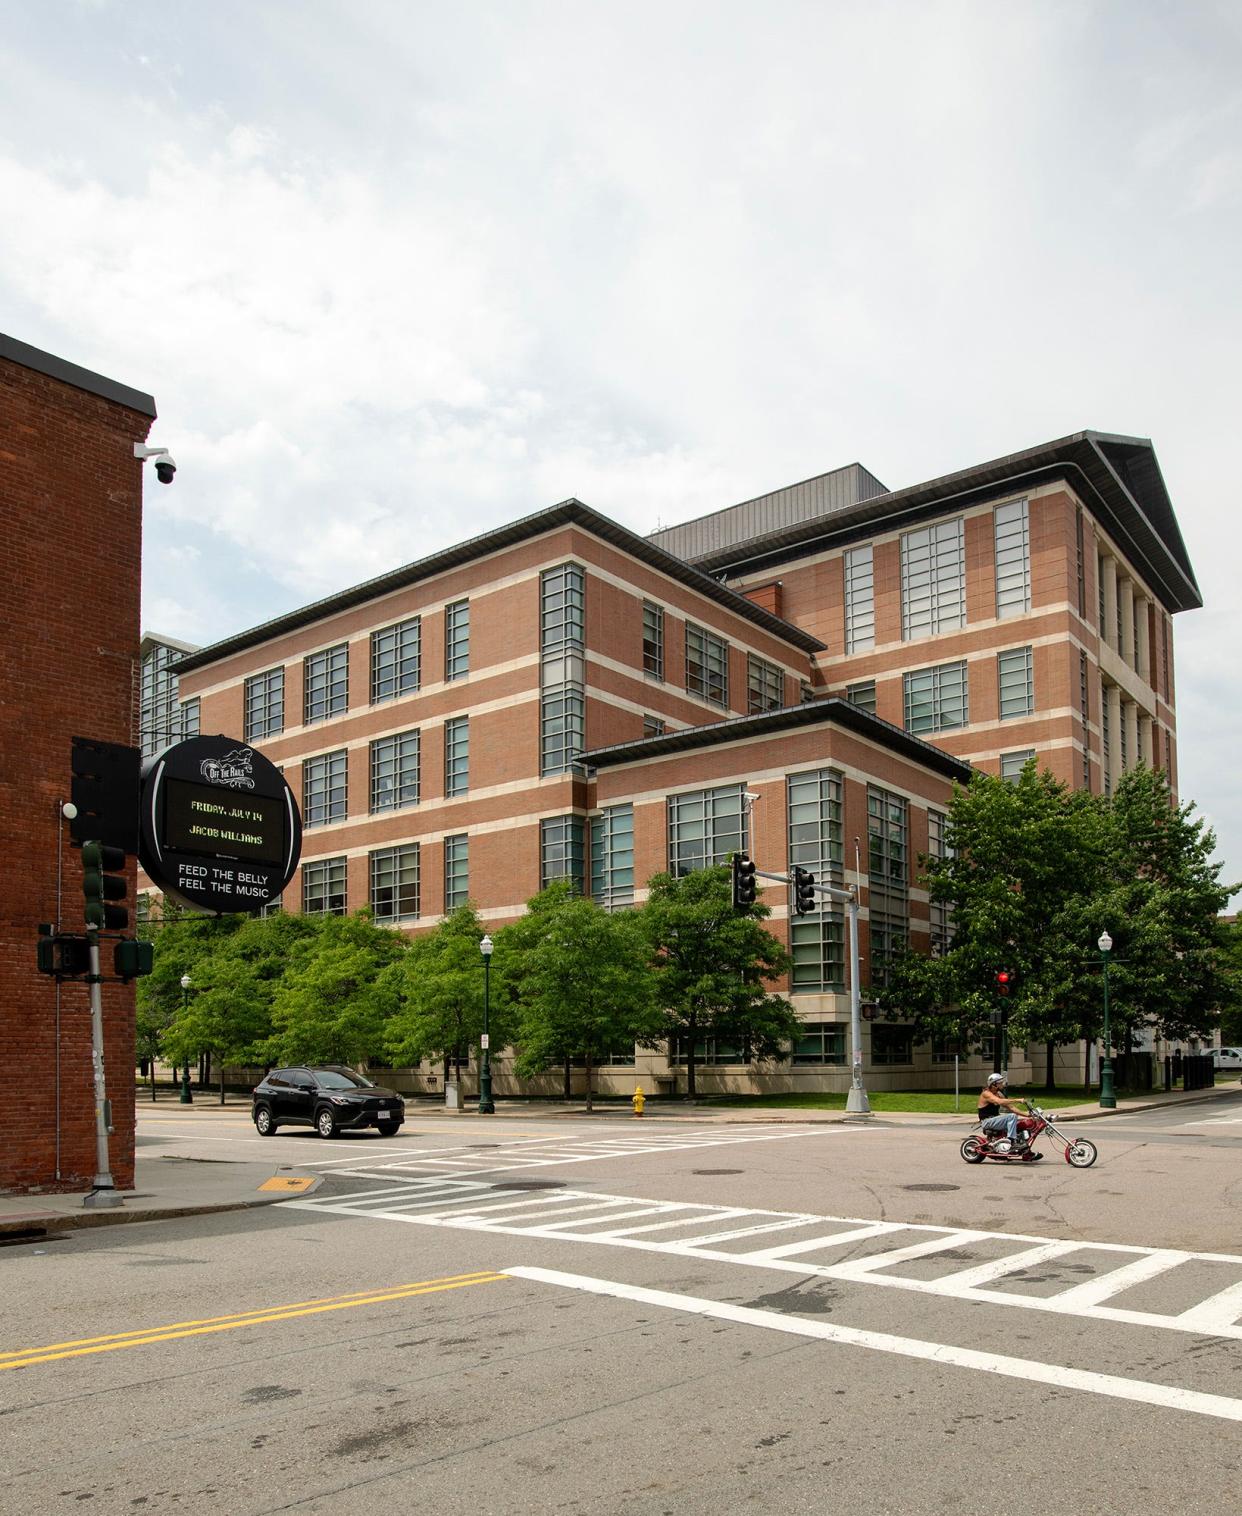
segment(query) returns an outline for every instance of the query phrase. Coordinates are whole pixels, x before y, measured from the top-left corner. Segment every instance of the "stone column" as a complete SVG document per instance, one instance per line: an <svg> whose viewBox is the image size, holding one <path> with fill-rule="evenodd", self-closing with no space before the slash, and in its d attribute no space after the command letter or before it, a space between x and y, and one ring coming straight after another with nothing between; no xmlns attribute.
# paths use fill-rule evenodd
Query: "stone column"
<svg viewBox="0 0 1242 1516"><path fill-rule="evenodd" d="M1117 601L1118 587L1117 562L1112 556L1106 554L1103 559L1104 587L1104 624L1101 630L1102 640L1115 648L1117 640Z"/></svg>

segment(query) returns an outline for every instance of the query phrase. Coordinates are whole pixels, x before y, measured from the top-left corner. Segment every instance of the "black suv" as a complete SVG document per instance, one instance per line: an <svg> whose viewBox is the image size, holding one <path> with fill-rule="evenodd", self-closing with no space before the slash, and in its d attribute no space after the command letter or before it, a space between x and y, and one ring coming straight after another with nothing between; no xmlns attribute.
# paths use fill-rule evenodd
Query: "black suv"
<svg viewBox="0 0 1242 1516"><path fill-rule="evenodd" d="M260 1136L273 1135L281 1125L312 1125L321 1137L329 1140L339 1131L375 1126L384 1137L395 1136L405 1119L404 1099L391 1090L377 1086L351 1069L333 1066L320 1068L292 1067L272 1070L253 1091L252 1118Z"/></svg>

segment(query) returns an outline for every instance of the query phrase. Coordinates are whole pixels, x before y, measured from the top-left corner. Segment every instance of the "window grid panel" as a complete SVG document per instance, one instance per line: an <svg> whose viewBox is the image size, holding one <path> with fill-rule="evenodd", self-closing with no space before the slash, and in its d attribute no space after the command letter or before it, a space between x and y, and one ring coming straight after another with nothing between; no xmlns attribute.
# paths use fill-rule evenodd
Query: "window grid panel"
<svg viewBox="0 0 1242 1516"><path fill-rule="evenodd" d="M582 891L585 874L585 822L583 816L567 816L542 819L540 825L541 875L541 889L557 879L569 879L578 894Z"/></svg>
<svg viewBox="0 0 1242 1516"><path fill-rule="evenodd" d="M283 733L284 705L284 670L282 666L245 679L245 737L248 742Z"/></svg>
<svg viewBox="0 0 1242 1516"><path fill-rule="evenodd" d="M743 786L737 785L670 796L668 800L669 872L678 877L699 868L728 863L734 851L746 851L746 837Z"/></svg>
<svg viewBox="0 0 1242 1516"><path fill-rule="evenodd" d="M803 1023L792 1046L791 1061L793 1065L809 1065L822 1064L843 1065L846 1061L845 1026L836 1023L818 1022Z"/></svg>
<svg viewBox="0 0 1242 1516"><path fill-rule="evenodd" d="M996 602L998 619L1024 614L1031 609L1031 590L1028 504L1026 499L999 505L994 512Z"/></svg>
<svg viewBox="0 0 1242 1516"><path fill-rule="evenodd" d="M459 717L445 722L444 729L445 753L445 796L455 796L467 793L469 785L469 717Z"/></svg>
<svg viewBox="0 0 1242 1516"><path fill-rule="evenodd" d="M307 915L320 914L344 915L346 910L346 858L339 857L302 864L302 912Z"/></svg>
<svg viewBox="0 0 1242 1516"><path fill-rule="evenodd" d="M909 1064L913 1062L913 1028L902 1025L872 1022L871 1061L874 1066L884 1066L900 1064Z"/></svg>
<svg viewBox="0 0 1242 1516"><path fill-rule="evenodd" d="M947 902L932 899L929 905L930 950L933 957L942 956L952 941L951 908ZM929 847L929 858L943 860L951 855L947 840L947 815L929 808L928 813Z"/></svg>
<svg viewBox="0 0 1242 1516"><path fill-rule="evenodd" d="M846 687L846 697L849 702L873 714L876 714L876 681L874 679L859 682Z"/></svg>
<svg viewBox="0 0 1242 1516"><path fill-rule="evenodd" d="M465 833L444 838L444 905L446 913L465 905L469 897L469 837Z"/></svg>
<svg viewBox="0 0 1242 1516"><path fill-rule="evenodd" d="M889 972L894 961L906 949L908 938L908 918L904 910L897 908L896 902L880 901L873 892L869 915L870 967L870 983L874 989L888 984Z"/></svg>
<svg viewBox="0 0 1242 1516"><path fill-rule="evenodd" d="M445 680L450 681L463 676L469 671L470 609L469 600L461 600L447 605L445 609Z"/></svg>
<svg viewBox="0 0 1242 1516"><path fill-rule="evenodd" d="M728 707L728 643L704 629L688 622L686 626L686 660L685 673L687 690L721 706Z"/></svg>
<svg viewBox="0 0 1242 1516"><path fill-rule="evenodd" d="M373 741L370 745L370 811L377 813L419 803L420 797L421 760L419 731L416 730Z"/></svg>
<svg viewBox="0 0 1242 1516"><path fill-rule="evenodd" d="M634 892L634 828L632 803L609 808L593 819L591 827L591 897L605 909L611 910L632 904Z"/></svg>
<svg viewBox="0 0 1242 1516"><path fill-rule="evenodd" d="M585 645L585 598L583 570L577 564L566 564L557 568L544 571L541 576L541 651L544 655L571 647L582 649Z"/></svg>
<svg viewBox="0 0 1242 1516"><path fill-rule="evenodd" d="M311 724L348 709L348 644L342 644L304 658L304 723Z"/></svg>
<svg viewBox="0 0 1242 1516"><path fill-rule="evenodd" d="M585 697L583 689L575 684L543 691L541 698L541 775L567 771L577 760L585 748Z"/></svg>
<svg viewBox="0 0 1242 1516"><path fill-rule="evenodd" d="M371 682L370 695L373 704L418 691L421 673L421 618L416 617L399 624L372 633L370 649Z"/></svg>
<svg viewBox="0 0 1242 1516"><path fill-rule="evenodd" d="M783 696L784 675L781 669L753 655L748 655L748 714L758 714L781 707L784 703Z"/></svg>
<svg viewBox="0 0 1242 1516"><path fill-rule="evenodd" d="M1007 650L998 654L999 716L1001 720L1033 715L1034 711L1033 668L1033 649L1029 647Z"/></svg>
<svg viewBox="0 0 1242 1516"><path fill-rule="evenodd" d="M792 960L791 989L795 992L843 992L846 981L844 935L844 922L839 912L827 911L817 916L794 917L791 921L791 956Z"/></svg>
<svg viewBox="0 0 1242 1516"><path fill-rule="evenodd" d="M664 608L651 602L643 602L643 665L644 673L660 681L664 680Z"/></svg>
<svg viewBox="0 0 1242 1516"><path fill-rule="evenodd" d="M1029 748L1000 754L1000 777L1007 782L1016 782L1020 779L1023 769L1028 761L1035 757L1035 749Z"/></svg>
<svg viewBox="0 0 1242 1516"><path fill-rule="evenodd" d="M200 727L201 711L199 698L195 697L181 704L181 734L183 739L200 736Z"/></svg>
<svg viewBox="0 0 1242 1516"><path fill-rule="evenodd" d="M850 653L873 647L875 630L874 599L873 550L869 543L846 551L844 555L845 615L845 652Z"/></svg>
<svg viewBox="0 0 1242 1516"><path fill-rule="evenodd" d="M902 594L902 636L905 641L960 627L965 624L965 583L963 522L959 518L952 521L935 523L925 529L903 534L901 553Z"/></svg>
<svg viewBox="0 0 1242 1516"><path fill-rule="evenodd" d="M643 734L644 738L664 735L666 731L666 724L662 718L651 715L644 715L643 721L644 725Z"/></svg>
<svg viewBox="0 0 1242 1516"><path fill-rule="evenodd" d="M873 888L904 894L908 888L908 825L907 804L903 797L869 785L868 790L869 878Z"/></svg>
<svg viewBox="0 0 1242 1516"><path fill-rule="evenodd" d="M903 675L904 708L906 729L913 733L936 732L964 726L969 722L968 695L968 666L964 660Z"/></svg>
<svg viewBox="0 0 1242 1516"><path fill-rule="evenodd" d="M386 922L419 917L420 911L420 844L413 844L374 851L370 854L370 904L375 922Z"/></svg>
<svg viewBox="0 0 1242 1516"><path fill-rule="evenodd" d="M347 813L347 754L344 749L303 761L303 824L306 828L346 819Z"/></svg>
<svg viewBox="0 0 1242 1516"><path fill-rule="evenodd" d="M787 779L788 865L806 868L822 880L842 873L844 861L843 789L841 775L830 769L788 775ZM817 896L817 904L826 906L826 901Z"/></svg>

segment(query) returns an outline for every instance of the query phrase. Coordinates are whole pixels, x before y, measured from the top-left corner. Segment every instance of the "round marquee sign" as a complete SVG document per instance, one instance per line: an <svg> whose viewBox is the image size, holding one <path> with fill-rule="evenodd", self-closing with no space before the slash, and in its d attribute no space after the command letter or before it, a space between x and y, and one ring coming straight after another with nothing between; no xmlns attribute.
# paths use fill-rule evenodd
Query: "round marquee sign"
<svg viewBox="0 0 1242 1516"><path fill-rule="evenodd" d="M147 874L164 892L193 907L217 913L255 912L279 896L290 882L300 857L301 820L293 794L279 769L248 745L224 736L202 736L175 743L144 766L140 813L140 861Z"/></svg>

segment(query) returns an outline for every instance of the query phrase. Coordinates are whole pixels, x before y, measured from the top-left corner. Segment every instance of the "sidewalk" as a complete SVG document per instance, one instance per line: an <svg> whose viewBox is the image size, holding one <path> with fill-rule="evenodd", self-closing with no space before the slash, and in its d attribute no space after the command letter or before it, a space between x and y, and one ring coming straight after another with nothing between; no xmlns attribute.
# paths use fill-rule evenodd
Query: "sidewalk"
<svg viewBox="0 0 1242 1516"><path fill-rule="evenodd" d="M64 1230L223 1212L273 1204L313 1192L321 1181L303 1170L269 1164L143 1154L140 1149L136 1163L136 1188L123 1193L123 1206L102 1210L84 1209L82 1193L0 1196L0 1244L30 1241ZM691 1122L698 1124L788 1124L849 1123L896 1127L974 1123L974 1093L964 1095L961 1112L876 1112L870 1117L849 1116L843 1111L787 1107L725 1108L660 1101L648 1102L643 1125ZM417 1100L406 1104L410 1125L477 1130L479 1124L500 1120L559 1120L588 1117L580 1103L499 1101L496 1117L480 1116L475 1109L446 1110L440 1102ZM1055 1120L1075 1123L1167 1107L1198 1105L1240 1092L1238 1083L1187 1093L1177 1091L1118 1100L1116 1111L1103 1111L1094 1103L1058 1110ZM233 1096L222 1108L214 1094L185 1107L175 1101L139 1102L139 1115L156 1113L166 1118L230 1119L249 1114L249 1096ZM639 1125L628 1105L599 1106L588 1119Z"/></svg>

